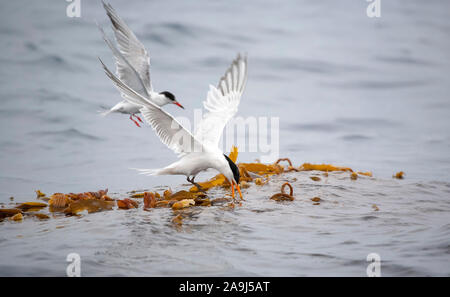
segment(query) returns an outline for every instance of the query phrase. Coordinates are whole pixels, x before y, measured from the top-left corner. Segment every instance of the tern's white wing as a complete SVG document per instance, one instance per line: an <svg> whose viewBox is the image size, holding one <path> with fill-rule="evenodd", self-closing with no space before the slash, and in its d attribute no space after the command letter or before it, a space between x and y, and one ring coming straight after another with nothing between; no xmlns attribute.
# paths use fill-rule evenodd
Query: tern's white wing
<svg viewBox="0 0 450 297"><path fill-rule="evenodd" d="M207 95L207 99L203 102L204 107L207 111L202 120L197 127L195 135L196 139L203 143L205 147L213 148L217 148L224 128L228 122L237 112L240 99L245 87L247 79L247 58L238 55L231 65L220 80L217 88L211 85Z"/></svg>
<svg viewBox="0 0 450 297"><path fill-rule="evenodd" d="M143 106L140 110L144 118L152 127L162 142L175 152L179 157L192 152L200 152L204 151L203 146L196 138L168 113L163 110L158 106L133 90L125 84L110 71L100 59L106 74L115 84L118 89L124 94L124 98L132 103Z"/></svg>
<svg viewBox="0 0 450 297"><path fill-rule="evenodd" d="M116 47L106 35L101 26L97 24L100 31L105 42L111 50L115 59L116 63L116 73L121 80L132 89L140 94L145 97L150 97L146 87L142 80L140 76L135 69Z"/></svg>
<svg viewBox="0 0 450 297"><path fill-rule="evenodd" d="M107 14L111 21L113 26L113 30L117 41L120 52L139 75L149 94L153 91L150 78L150 58L145 48L128 26L117 14L110 4L102 2ZM122 81L126 82L125 77L126 76L119 72L119 76ZM117 65L119 71L119 67L124 65Z"/></svg>

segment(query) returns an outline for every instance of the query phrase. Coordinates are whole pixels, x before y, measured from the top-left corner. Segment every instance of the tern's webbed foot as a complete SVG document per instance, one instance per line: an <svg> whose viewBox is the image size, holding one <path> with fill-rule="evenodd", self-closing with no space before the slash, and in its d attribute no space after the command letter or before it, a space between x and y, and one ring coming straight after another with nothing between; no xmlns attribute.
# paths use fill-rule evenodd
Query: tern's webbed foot
<svg viewBox="0 0 450 297"><path fill-rule="evenodd" d="M191 180L188 176L187 179L187 181L191 183L192 184L197 187L198 190L204 194L206 194L206 192L199 184L194 181L195 177L196 176L192 177L192 178Z"/></svg>

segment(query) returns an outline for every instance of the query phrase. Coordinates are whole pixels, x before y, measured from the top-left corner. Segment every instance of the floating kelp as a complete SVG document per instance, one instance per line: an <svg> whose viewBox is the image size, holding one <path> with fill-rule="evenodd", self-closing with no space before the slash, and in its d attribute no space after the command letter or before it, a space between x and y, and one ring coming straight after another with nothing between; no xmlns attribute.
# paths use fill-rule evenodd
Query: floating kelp
<svg viewBox="0 0 450 297"><path fill-rule="evenodd" d="M37 213L33 213L32 216L38 218L40 220L45 220L50 219L50 216L46 215L47 214Z"/></svg>
<svg viewBox="0 0 450 297"><path fill-rule="evenodd" d="M346 167L339 167L328 164L315 164L305 163L299 167L299 170L302 171L310 171L314 170L330 172L333 171L348 171L352 172L354 171L350 168Z"/></svg>
<svg viewBox="0 0 450 297"><path fill-rule="evenodd" d="M139 204L135 201L128 198L121 200L117 200L117 204L118 208L125 209L129 209L138 208Z"/></svg>
<svg viewBox="0 0 450 297"><path fill-rule="evenodd" d="M328 177L328 172L339 171L347 172L351 172L351 179L355 180L358 176L356 175L362 175L366 176L371 177L373 176L372 172L362 172L360 171L356 172L352 169L348 167L343 167L335 166L328 164L317 164L303 163L298 169L298 171L315 171L313 170L321 171L325 171L324 176Z"/></svg>
<svg viewBox="0 0 450 297"><path fill-rule="evenodd" d="M39 202L24 202L26 203L22 203L17 206L16 207L16 208L23 209L37 209L49 206L45 203Z"/></svg>
<svg viewBox="0 0 450 297"><path fill-rule="evenodd" d="M373 176L372 172L357 172L357 174L366 176L371 177Z"/></svg>
<svg viewBox="0 0 450 297"><path fill-rule="evenodd" d="M251 172L257 174L261 176L268 175L281 174L284 170L284 168L280 165L276 164L272 164L252 163L240 163L238 164L239 168L244 168L247 172Z"/></svg>
<svg viewBox="0 0 450 297"><path fill-rule="evenodd" d="M50 198L49 202L49 206L52 208L58 209L59 208L63 208L67 207L72 200L69 197L62 193L54 193Z"/></svg>
<svg viewBox="0 0 450 297"><path fill-rule="evenodd" d="M16 221L21 221L23 220L23 216L22 213L18 213L13 216L9 218L11 219L9 220Z"/></svg>
<svg viewBox="0 0 450 297"><path fill-rule="evenodd" d="M268 177L265 181L263 178L255 178L254 181L255 184L261 186L268 183L269 182L269 178Z"/></svg>
<svg viewBox="0 0 450 297"><path fill-rule="evenodd" d="M85 200L98 199L108 201L114 201L108 196L107 195L108 189L104 189L106 190L100 190L96 192L87 192L75 194L73 193L65 194L65 196L72 200Z"/></svg>
<svg viewBox="0 0 450 297"><path fill-rule="evenodd" d="M115 202L110 201L106 201L98 199L82 199L84 200L80 200L72 202L65 210L64 208L64 213L73 215L81 212L86 211L90 213L106 210L112 210L115 205Z"/></svg>
<svg viewBox="0 0 450 297"><path fill-rule="evenodd" d="M143 198L145 193L135 193L137 194L132 194L131 197L134 198Z"/></svg>
<svg viewBox="0 0 450 297"><path fill-rule="evenodd" d="M195 199L198 197L203 197L207 196L203 193L201 192L193 192L182 190L170 195L169 195L164 199L169 200L178 200L178 201L186 199Z"/></svg>
<svg viewBox="0 0 450 297"><path fill-rule="evenodd" d="M289 164L287 171L296 170L292 165L291 161L287 158L283 158L278 160L273 164L251 163L238 163L237 166L238 166L241 178L240 181L250 182L254 181L252 174L260 177L256 177L255 183L261 185L267 182L270 175L280 174L284 172L285 170L283 166L279 165L279 162L283 161L287 161ZM215 187L230 187L230 184L223 174L218 174L208 181L197 183L206 191ZM237 161L238 151L236 147L233 147L232 151L229 155L229 158L235 162ZM199 191L196 186L190 188L190 192L197 192ZM266 176L266 182L263 183L262 176Z"/></svg>
<svg viewBox="0 0 450 297"><path fill-rule="evenodd" d="M211 206L211 200L209 198L205 198L199 197L194 200L195 202L195 206Z"/></svg>
<svg viewBox="0 0 450 297"><path fill-rule="evenodd" d="M36 192L37 198L41 198L46 196L47 195L43 193L39 190L34 191Z"/></svg>
<svg viewBox="0 0 450 297"><path fill-rule="evenodd" d="M0 219L1 219L13 216L19 213L21 213L21 210L19 209L13 208L9 209L5 208L0 208Z"/></svg>
<svg viewBox="0 0 450 297"><path fill-rule="evenodd" d="M404 177L404 173L405 172L402 171L398 172L394 175L392 176L395 178L399 179L403 179Z"/></svg>
<svg viewBox="0 0 450 297"><path fill-rule="evenodd" d="M170 195L171 197L172 195L173 194L171 189L168 189L164 191L163 194L164 199L170 199Z"/></svg>
<svg viewBox="0 0 450 297"><path fill-rule="evenodd" d="M274 194L270 199L277 201L292 201L296 199L293 196L293 187L287 182L283 184L281 188L281 193ZM290 188L290 193L288 194L284 192L284 190L286 186Z"/></svg>
<svg viewBox="0 0 450 297"><path fill-rule="evenodd" d="M299 171L299 169L295 168L292 163L290 159L288 158L282 158L278 159L275 163L275 165L277 165L281 162L284 161L288 162L288 167L286 171L288 172L293 171Z"/></svg>
<svg viewBox="0 0 450 297"><path fill-rule="evenodd" d="M132 195L129 197L134 198L144 198L145 193L146 191L140 193L136 193L136 191L131 191ZM159 199L160 198L161 198L160 194L156 192L154 192L155 197Z"/></svg>
<svg viewBox="0 0 450 297"><path fill-rule="evenodd" d="M217 187L229 188L231 184L222 174L218 174L206 182L198 182L205 192L199 191L195 185L187 190L173 192L170 188L165 190L161 194L156 191L152 192L147 190L131 191L124 197L114 199L108 196L108 189L93 192L71 193L55 193L49 196L36 189L36 198L49 203L35 202L27 202L16 205L12 205L8 208L0 208L0 219L19 221L32 217L42 220L47 220L51 217L44 213L33 211L48 209L54 218L65 215L76 215L86 211L90 213L118 208L122 210L141 209L151 212L155 208L172 208L174 215L172 222L174 226L181 227L184 219L195 215L197 207L204 207L219 206L219 209L231 210L243 204L228 197L214 197L207 194L208 190ZM318 182L323 180L328 181L329 172L339 171L344 172L350 172L350 179L356 179L360 176L372 177L372 172L357 172L347 167L340 167L327 164L315 164L305 163L301 166L295 167L289 158L281 158L271 164L264 164L259 162L249 163L237 163L238 149L233 147L228 157L237 164L240 174L240 185L242 189L254 186L263 186L280 180L277 175L291 173L288 178L290 182L297 181L298 176L293 176L295 172L308 171L323 171L323 173L314 172L308 177L312 180ZM281 187L281 192L273 195L270 199L277 201L295 201L293 186L288 182L284 182ZM318 205L323 201L318 197L310 198L314 205ZM403 172L399 172L394 177L403 178ZM373 208L376 212L379 208L374 205ZM291 190L286 194L287 188ZM287 179L281 178L283 182Z"/></svg>
<svg viewBox="0 0 450 297"><path fill-rule="evenodd" d="M150 208L155 208L157 204L156 198L154 194L150 192L145 192L144 195L144 210L146 210Z"/></svg>
<svg viewBox="0 0 450 297"><path fill-rule="evenodd" d="M221 174L219 174L206 182L200 182L198 183L202 188L205 192L214 187L221 186L222 186L225 184L226 180L225 176ZM190 192L199 192L199 189L195 186L194 186L190 188Z"/></svg>
<svg viewBox="0 0 450 297"><path fill-rule="evenodd" d="M172 209L175 210L177 210L185 208L192 206L194 206L196 204L194 200L192 199L184 199L177 202L176 202L172 205Z"/></svg>

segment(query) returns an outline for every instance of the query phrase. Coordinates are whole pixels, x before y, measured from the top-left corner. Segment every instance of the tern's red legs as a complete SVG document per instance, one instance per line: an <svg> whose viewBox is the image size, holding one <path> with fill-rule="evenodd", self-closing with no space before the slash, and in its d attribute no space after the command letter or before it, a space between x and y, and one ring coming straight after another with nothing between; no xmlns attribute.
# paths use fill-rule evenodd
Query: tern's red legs
<svg viewBox="0 0 450 297"><path fill-rule="evenodd" d="M130 115L130 120L132 120L136 125L136 126L140 127L139 123L135 120L133 118L134 115L132 115L134 114Z"/></svg>
<svg viewBox="0 0 450 297"><path fill-rule="evenodd" d="M134 115L142 124L143 122L139 116L135 115Z"/></svg>

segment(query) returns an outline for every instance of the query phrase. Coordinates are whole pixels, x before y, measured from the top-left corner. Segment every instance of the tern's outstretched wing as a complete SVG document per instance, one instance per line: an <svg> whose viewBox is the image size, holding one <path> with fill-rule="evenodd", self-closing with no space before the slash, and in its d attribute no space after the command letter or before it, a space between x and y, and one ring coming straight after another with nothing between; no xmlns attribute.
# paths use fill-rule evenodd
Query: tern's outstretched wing
<svg viewBox="0 0 450 297"><path fill-rule="evenodd" d="M132 103L143 106L140 111L145 119L152 127L162 142L175 152L179 157L192 152L200 152L204 151L203 146L196 138L168 113L163 110L158 106L133 90L118 78L106 67L104 63L100 60L107 75L115 84L118 89L123 93L125 99Z"/></svg>
<svg viewBox="0 0 450 297"><path fill-rule="evenodd" d="M111 21L113 30L115 35L120 52L139 75L148 93L153 91L150 78L150 58L145 48L128 26L117 14L110 4L106 4L103 0L102 2L107 14ZM133 77L126 76L128 69L123 72L125 65L118 63L117 66L119 77L124 83L133 79Z"/></svg>
<svg viewBox="0 0 450 297"><path fill-rule="evenodd" d="M220 80L217 88L211 85L207 95L207 99L203 103L207 112L198 126L196 130L195 137L206 147L213 148L217 148L224 128L228 122L237 112L240 99L245 87L247 79L247 58L238 55L231 65Z"/></svg>
<svg viewBox="0 0 450 297"><path fill-rule="evenodd" d="M128 86L135 91L143 96L148 98L150 97L146 87L142 80L140 76L135 69L116 47L106 35L101 26L97 24L100 31L105 42L111 50L115 59L116 65L116 73L121 80Z"/></svg>

